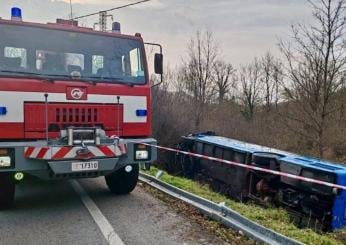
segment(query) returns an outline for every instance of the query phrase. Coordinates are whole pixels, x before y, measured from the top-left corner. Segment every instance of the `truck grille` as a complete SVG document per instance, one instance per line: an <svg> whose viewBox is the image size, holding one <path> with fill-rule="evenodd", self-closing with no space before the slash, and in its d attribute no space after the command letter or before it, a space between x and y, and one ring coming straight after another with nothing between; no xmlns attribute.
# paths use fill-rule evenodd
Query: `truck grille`
<svg viewBox="0 0 346 245"><path fill-rule="evenodd" d="M98 109L96 108L56 108L56 112L55 114L56 118L56 122L67 123L71 123L86 122L91 123L91 122L95 123L99 120L97 119Z"/></svg>
<svg viewBox="0 0 346 245"><path fill-rule="evenodd" d="M49 132L59 132L60 130L70 126L83 127L93 127L97 126L102 128L107 131L114 131L114 134L122 130L123 124L123 104L78 104L56 103L48 103L48 118ZM27 136L36 133L34 137L38 137L37 134L45 132L45 103L25 103L24 108L25 132Z"/></svg>

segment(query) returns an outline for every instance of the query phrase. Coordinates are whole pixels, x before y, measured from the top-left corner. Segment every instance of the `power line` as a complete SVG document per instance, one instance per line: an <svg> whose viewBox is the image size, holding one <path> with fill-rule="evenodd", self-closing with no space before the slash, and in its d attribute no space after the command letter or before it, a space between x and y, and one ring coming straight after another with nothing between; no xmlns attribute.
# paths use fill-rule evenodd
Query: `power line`
<svg viewBox="0 0 346 245"><path fill-rule="evenodd" d="M73 18L71 16L71 20L75 20L83 18L88 17L99 14L102 12L106 12L115 10L128 7L130 6L137 5L142 3L152 1L150 0L141 0L143 1L139 1L134 3L128 4L113 8L106 10L96 12L81 16L80 16Z"/></svg>

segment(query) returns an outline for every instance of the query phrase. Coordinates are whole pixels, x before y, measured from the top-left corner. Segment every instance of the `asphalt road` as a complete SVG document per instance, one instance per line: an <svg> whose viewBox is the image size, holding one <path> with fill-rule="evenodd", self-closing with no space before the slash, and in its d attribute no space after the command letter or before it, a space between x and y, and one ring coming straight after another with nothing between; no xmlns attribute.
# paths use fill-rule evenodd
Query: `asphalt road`
<svg viewBox="0 0 346 245"><path fill-rule="evenodd" d="M64 181L45 182L37 180L29 180L18 185L16 191L16 205L13 209L0 212L0 244L46 244L157 244L217 244L224 243L212 234L201 230L200 226L186 217L178 214L171 208L145 191L139 185L130 195L120 196L113 195L109 192L102 177L95 179L83 179L76 182ZM107 228L113 230L112 237L120 240L109 239ZM74 188L77 184L84 194Z"/></svg>

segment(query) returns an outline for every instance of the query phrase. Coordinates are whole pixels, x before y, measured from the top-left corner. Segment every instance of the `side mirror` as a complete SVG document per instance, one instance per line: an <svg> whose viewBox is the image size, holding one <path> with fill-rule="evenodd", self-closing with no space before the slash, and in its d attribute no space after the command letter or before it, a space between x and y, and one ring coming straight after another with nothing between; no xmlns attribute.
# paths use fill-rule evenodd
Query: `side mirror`
<svg viewBox="0 0 346 245"><path fill-rule="evenodd" d="M163 55L158 53L155 54L154 65L156 75L157 74L161 74L162 76L163 72Z"/></svg>
<svg viewBox="0 0 346 245"><path fill-rule="evenodd" d="M155 73L160 75L161 81L156 84L155 84L150 87L152 88L159 85L163 83L163 59L162 50L163 50L161 45L156 43L146 43L144 44L149 45L159 47L160 51L160 53L156 53L155 55L154 64L154 69Z"/></svg>

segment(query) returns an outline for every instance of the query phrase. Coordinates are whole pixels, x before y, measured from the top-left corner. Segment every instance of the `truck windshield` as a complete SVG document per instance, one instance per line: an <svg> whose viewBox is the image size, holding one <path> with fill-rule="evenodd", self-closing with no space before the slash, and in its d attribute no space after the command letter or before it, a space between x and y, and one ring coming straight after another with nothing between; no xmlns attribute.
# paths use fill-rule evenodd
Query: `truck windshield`
<svg viewBox="0 0 346 245"><path fill-rule="evenodd" d="M143 59L142 47L140 41L129 39L67 31L47 29L34 27L0 24L0 76L4 76L8 75L15 76L36 76L51 78L66 78L107 82L138 84L145 84L145 73Z"/></svg>

